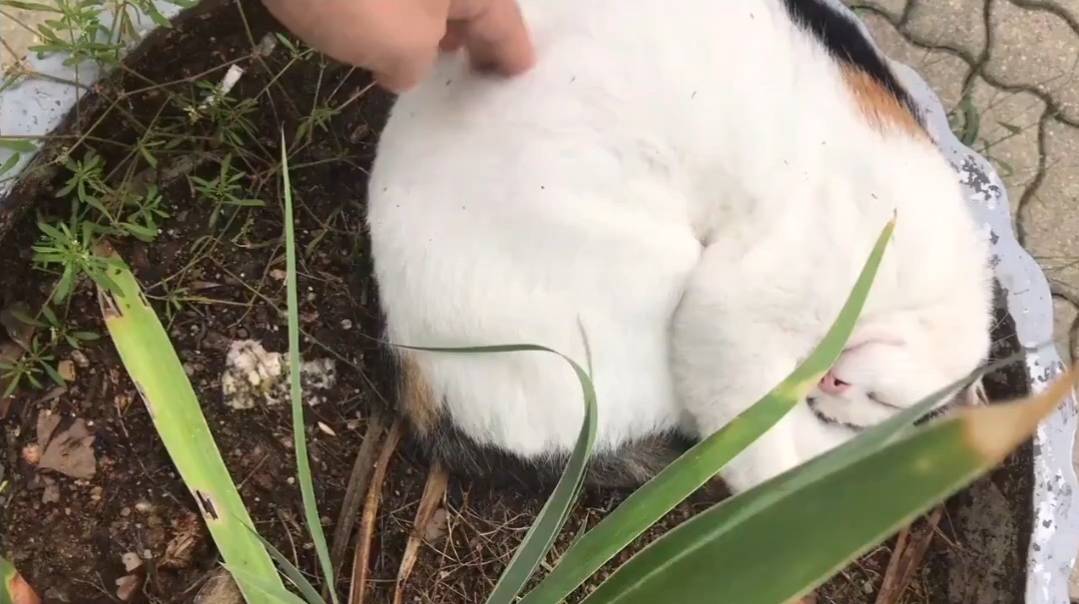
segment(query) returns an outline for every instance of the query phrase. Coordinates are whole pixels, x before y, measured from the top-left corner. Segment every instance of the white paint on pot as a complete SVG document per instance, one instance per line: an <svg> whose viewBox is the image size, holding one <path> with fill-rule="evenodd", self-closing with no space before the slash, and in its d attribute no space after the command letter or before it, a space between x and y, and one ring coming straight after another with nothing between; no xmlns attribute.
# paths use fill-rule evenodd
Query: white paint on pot
<svg viewBox="0 0 1079 604"><path fill-rule="evenodd" d="M26 75L13 86L0 93L0 137L42 137L52 132L75 105L103 75L98 64L89 60L72 65L64 65L71 56L65 53L52 53L41 56L31 52L24 59L25 66L36 75ZM13 168L0 176L0 201L4 198L14 185L17 176L32 158L33 153L20 153L20 158ZM135 30L140 38L157 28L152 19L141 11L127 7ZM162 15L170 19L180 12L180 7L164 0L155 0L154 4ZM104 7L99 19L106 30L110 30L116 15ZM0 166L4 166L17 152L0 145ZM103 32L98 35L104 41L108 41L108 34ZM125 53L135 46L136 40L124 49Z"/></svg>

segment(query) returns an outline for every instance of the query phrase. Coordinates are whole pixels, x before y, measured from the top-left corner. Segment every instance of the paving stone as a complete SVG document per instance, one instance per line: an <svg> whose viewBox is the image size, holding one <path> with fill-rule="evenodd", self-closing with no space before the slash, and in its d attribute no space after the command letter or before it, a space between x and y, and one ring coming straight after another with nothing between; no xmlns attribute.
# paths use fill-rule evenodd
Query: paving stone
<svg viewBox="0 0 1079 604"><path fill-rule="evenodd" d="M1031 93L1006 91L995 88L980 78L974 78L970 92L971 100L979 124L978 135L973 148L991 162L1006 185L1013 216L1023 195L1038 173L1040 152L1038 142L1038 124L1047 106L1038 96Z"/></svg>
<svg viewBox="0 0 1079 604"><path fill-rule="evenodd" d="M1024 6L1044 8L1056 8L1061 10L1068 15L1079 24L1079 0L1012 0L1012 2L1020 6Z"/></svg>
<svg viewBox="0 0 1079 604"><path fill-rule="evenodd" d="M1079 203L1079 130L1054 119L1049 122L1044 143L1047 155L1047 163L1044 178L1020 218L1026 237L1025 246L1037 259L1050 279L1061 284L1068 290L1079 295L1079 212L1075 211Z"/></svg>
<svg viewBox="0 0 1079 604"><path fill-rule="evenodd" d="M917 42L924 45L949 47L965 52L972 58L978 58L986 48L987 38L984 13L987 0L916 0L905 25L906 32Z"/></svg>
<svg viewBox="0 0 1079 604"><path fill-rule="evenodd" d="M1079 358L1079 354L1071 346L1071 333L1074 322L1079 315L1079 309L1069 301L1062 298L1054 297L1053 301L1054 315L1054 341L1064 363L1069 364L1075 359Z"/></svg>
<svg viewBox="0 0 1079 604"><path fill-rule="evenodd" d="M892 18L897 20L901 17L910 1L908 0L845 0L848 5L857 10L861 7L869 7L884 13Z"/></svg>
<svg viewBox="0 0 1079 604"><path fill-rule="evenodd" d="M26 28L34 28L52 14L41 11L32 11L7 7L2 7L3 15L0 15L0 40L4 41L0 48L0 66L7 66L15 61L12 51L22 57L26 52L27 47L34 43L34 34Z"/></svg>
<svg viewBox="0 0 1079 604"><path fill-rule="evenodd" d="M992 3L991 22L993 43L984 72L991 78L1012 86L1030 86L1049 94L1059 105L1062 113L1073 121L1079 121L1079 35L1060 17L1046 11L1023 9L1008 1L998 0Z"/></svg>
<svg viewBox="0 0 1079 604"><path fill-rule="evenodd" d="M963 83L971 68L963 59L947 51L931 50L918 47L909 42L888 19L873 13L864 13L860 16L871 32L876 42L888 57L914 68L929 84L940 98L946 110L952 110L959 102L962 96Z"/></svg>

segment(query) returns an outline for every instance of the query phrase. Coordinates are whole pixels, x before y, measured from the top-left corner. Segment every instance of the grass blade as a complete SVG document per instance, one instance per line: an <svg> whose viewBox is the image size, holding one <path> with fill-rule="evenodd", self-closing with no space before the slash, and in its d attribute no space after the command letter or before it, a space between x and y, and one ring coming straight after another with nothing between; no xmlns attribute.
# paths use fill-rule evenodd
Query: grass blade
<svg viewBox="0 0 1079 604"><path fill-rule="evenodd" d="M297 589L302 595L307 604L325 604L323 598L297 567L274 546L251 528L247 527L249 531L262 543L276 563L281 571Z"/></svg>
<svg viewBox="0 0 1079 604"><path fill-rule="evenodd" d="M882 231L848 299L828 333L804 362L769 394L737 417L728 425L692 448L626 499L623 503L573 545L562 557L555 569L531 592L522 600L521 604L547 604L561 601L624 548L677 505L713 477L721 468L782 418L834 364L852 331L864 304L895 225L894 218Z"/></svg>
<svg viewBox="0 0 1079 604"><path fill-rule="evenodd" d="M248 531L247 526L254 526L216 446L194 391L164 328L145 298L133 274L114 253L109 252L116 262L111 269L115 291L98 286L98 298L105 323L123 364L146 405L156 429L181 477L195 499L204 520L226 564L231 568L258 579L277 593L289 595L266 550ZM237 583L248 602L265 601L263 588L257 589L252 582L237 577Z"/></svg>
<svg viewBox="0 0 1079 604"><path fill-rule="evenodd" d="M588 375L581 366L567 357L562 356L571 365L581 384L586 410L585 417L577 442L560 479L518 548L487 600L488 604L509 604L514 601L550 549L568 517L569 511L579 495L595 439L597 422L596 397L593 385Z"/></svg>
<svg viewBox="0 0 1079 604"><path fill-rule="evenodd" d="M245 600L250 604L310 604L294 594L286 591L279 591L263 577L225 565L226 570L228 570L238 582L242 580L251 587L253 593L259 594L256 600L245 595Z"/></svg>
<svg viewBox="0 0 1079 604"><path fill-rule="evenodd" d="M587 371L572 359L552 349L540 345L521 344L455 348L394 345L398 348L431 352L479 354L535 351L558 355L572 367L581 385L585 408L585 416L576 444L558 482L487 599L487 604L508 604L514 601L550 549L568 517L570 509L580 493L596 436L597 419L596 396L594 387Z"/></svg>
<svg viewBox="0 0 1079 604"><path fill-rule="evenodd" d="M41 600L36 593L22 577L14 566L6 559L0 556L0 604L40 604Z"/></svg>
<svg viewBox="0 0 1079 604"><path fill-rule="evenodd" d="M912 430L904 436L877 450L852 454L851 442L833 451L829 463L806 464L716 506L679 526L634 557L584 601L588 604L675 602L686 603L737 602L741 604L782 604L807 593L851 561L994 466L1032 434L1039 422L1052 412L1074 387L1075 374L1073 369L1042 394L1017 403L962 410L946 418Z"/></svg>
<svg viewBox="0 0 1079 604"><path fill-rule="evenodd" d="M285 212L284 225L286 240L287 304L289 350L290 382L294 442L296 457L298 480L302 496L305 519L312 537L331 600L334 604L338 603L334 571L316 502L304 427L301 381L301 364L299 346L298 292L292 192L285 139L283 130L281 136L281 154Z"/></svg>

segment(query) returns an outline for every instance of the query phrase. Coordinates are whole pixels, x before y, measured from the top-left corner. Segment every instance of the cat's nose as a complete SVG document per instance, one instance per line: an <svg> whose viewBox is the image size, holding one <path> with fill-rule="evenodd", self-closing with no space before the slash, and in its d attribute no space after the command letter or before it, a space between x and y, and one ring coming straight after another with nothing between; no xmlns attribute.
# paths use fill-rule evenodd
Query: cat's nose
<svg viewBox="0 0 1079 604"><path fill-rule="evenodd" d="M850 384L837 378L830 369L820 381L819 386L820 390L826 394L835 396L843 394L850 386Z"/></svg>

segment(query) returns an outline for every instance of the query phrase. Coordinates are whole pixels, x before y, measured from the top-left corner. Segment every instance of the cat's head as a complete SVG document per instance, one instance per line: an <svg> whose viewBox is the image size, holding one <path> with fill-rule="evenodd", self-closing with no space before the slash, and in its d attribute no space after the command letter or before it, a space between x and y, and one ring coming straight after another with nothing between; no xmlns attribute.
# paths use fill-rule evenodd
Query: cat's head
<svg viewBox="0 0 1079 604"><path fill-rule="evenodd" d="M955 308L932 308L927 310L894 312L871 318L859 324L838 360L807 397L807 404L821 419L859 429L875 424L968 376L987 358L990 344L989 310L984 308L968 308L966 314L953 312ZM954 390L941 401L941 405L978 403L983 397L979 382L968 387Z"/></svg>

